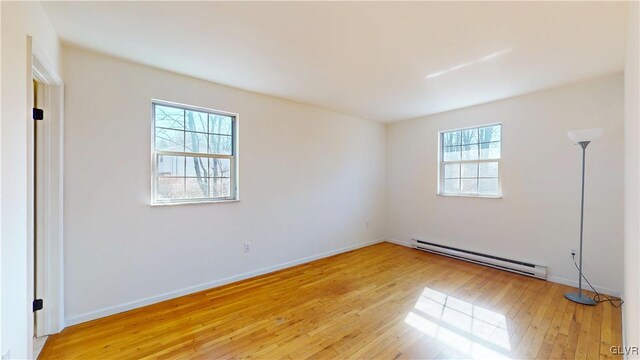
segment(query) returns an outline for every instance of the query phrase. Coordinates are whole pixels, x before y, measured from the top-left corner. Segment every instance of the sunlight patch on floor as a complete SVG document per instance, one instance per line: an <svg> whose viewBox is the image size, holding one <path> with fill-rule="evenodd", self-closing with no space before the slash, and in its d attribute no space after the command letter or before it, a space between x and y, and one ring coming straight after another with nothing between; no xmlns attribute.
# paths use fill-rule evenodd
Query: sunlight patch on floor
<svg viewBox="0 0 640 360"><path fill-rule="evenodd" d="M505 315L500 314L426 287L414 307L405 319L406 323L445 344L473 358L509 359L511 349Z"/></svg>

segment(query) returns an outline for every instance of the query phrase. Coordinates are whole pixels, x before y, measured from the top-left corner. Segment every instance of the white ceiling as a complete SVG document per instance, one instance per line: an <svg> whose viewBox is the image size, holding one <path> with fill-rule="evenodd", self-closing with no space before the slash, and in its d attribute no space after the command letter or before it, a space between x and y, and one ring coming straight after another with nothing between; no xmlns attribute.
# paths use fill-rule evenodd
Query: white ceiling
<svg viewBox="0 0 640 360"><path fill-rule="evenodd" d="M624 65L626 4L619 2L282 2L43 2L44 7L60 37L67 42L144 64L240 88L293 100L365 118L387 122L415 117L500 99L615 72L622 71Z"/></svg>

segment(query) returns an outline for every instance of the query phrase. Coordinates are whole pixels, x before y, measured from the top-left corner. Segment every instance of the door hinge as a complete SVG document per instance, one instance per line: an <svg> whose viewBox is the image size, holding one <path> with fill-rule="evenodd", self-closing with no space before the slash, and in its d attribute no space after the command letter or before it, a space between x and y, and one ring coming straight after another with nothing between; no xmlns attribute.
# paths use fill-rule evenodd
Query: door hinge
<svg viewBox="0 0 640 360"><path fill-rule="evenodd" d="M33 120L43 120L44 116L44 113L42 109L34 108L33 109Z"/></svg>
<svg viewBox="0 0 640 360"><path fill-rule="evenodd" d="M33 308L33 312L44 309L43 308L43 299L35 299L32 306Z"/></svg>

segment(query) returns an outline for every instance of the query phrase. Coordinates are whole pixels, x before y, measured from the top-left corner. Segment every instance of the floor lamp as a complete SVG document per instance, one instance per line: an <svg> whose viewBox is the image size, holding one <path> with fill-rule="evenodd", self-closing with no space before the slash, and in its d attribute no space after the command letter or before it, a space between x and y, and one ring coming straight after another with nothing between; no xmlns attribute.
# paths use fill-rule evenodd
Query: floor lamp
<svg viewBox="0 0 640 360"><path fill-rule="evenodd" d="M579 258L579 264L578 268L579 272L578 292L566 293L565 297L574 302L586 305L596 305L596 301L588 296L583 294L582 287L583 241L584 199L585 171L585 158L587 146L593 141L599 138L602 133L602 129L586 129L582 130L568 131L568 136L576 145L580 145L582 149L582 174L581 201L580 224L580 235Z"/></svg>

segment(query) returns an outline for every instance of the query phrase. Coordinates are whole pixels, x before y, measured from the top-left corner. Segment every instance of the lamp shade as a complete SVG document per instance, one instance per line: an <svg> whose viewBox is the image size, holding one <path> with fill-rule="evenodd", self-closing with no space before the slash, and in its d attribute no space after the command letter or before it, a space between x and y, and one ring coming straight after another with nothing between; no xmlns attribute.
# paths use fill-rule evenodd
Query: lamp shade
<svg viewBox="0 0 640 360"><path fill-rule="evenodd" d="M576 143L585 142L589 142L593 141L597 139L602 135L603 129L599 128L594 128L590 129L573 130L568 132L567 135L572 141Z"/></svg>

